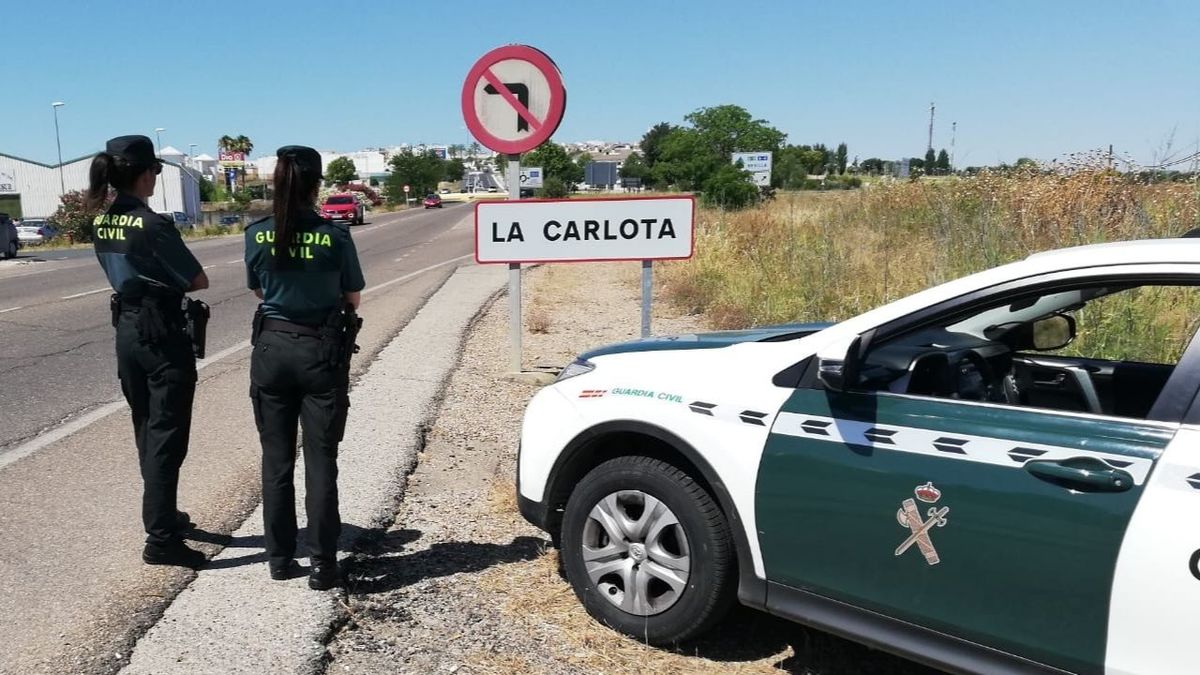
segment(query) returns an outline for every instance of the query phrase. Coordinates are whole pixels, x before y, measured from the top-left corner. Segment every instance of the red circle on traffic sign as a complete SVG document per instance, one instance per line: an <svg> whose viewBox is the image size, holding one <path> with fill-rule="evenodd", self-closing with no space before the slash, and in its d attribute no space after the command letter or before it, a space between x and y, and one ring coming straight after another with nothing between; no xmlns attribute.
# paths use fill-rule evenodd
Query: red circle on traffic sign
<svg viewBox="0 0 1200 675"><path fill-rule="evenodd" d="M505 154L518 154L534 149L552 136L561 122L566 104L566 92L559 69L546 54L535 48L524 45L509 45L491 50L475 63L464 82L461 98L463 116L468 128L476 139L491 150ZM549 87L548 109L543 120L529 110L528 100L522 101L490 70L498 63L511 60L523 61L537 69L545 79ZM482 79L512 108L519 128L526 125L531 131L530 135L515 140L499 138L485 127L476 108L476 90Z"/></svg>

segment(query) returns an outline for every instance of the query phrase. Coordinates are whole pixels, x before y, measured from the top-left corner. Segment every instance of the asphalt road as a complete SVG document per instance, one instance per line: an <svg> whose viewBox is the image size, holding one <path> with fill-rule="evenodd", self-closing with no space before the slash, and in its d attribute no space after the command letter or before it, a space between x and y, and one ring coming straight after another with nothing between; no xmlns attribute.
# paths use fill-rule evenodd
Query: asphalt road
<svg viewBox="0 0 1200 675"><path fill-rule="evenodd" d="M127 411L120 402L105 281L94 258L85 252L51 252L40 259L24 252L16 260L0 263L0 632L7 642L0 652L0 672L116 672L135 640L193 576L180 568L157 568L141 565L140 486ZM195 539L211 552L224 545L255 545L228 538L258 502L258 445L248 399L248 332L256 300L245 288L240 236L201 241L190 246L209 273L211 288L196 295L212 306L207 360L201 363L190 452L181 477L180 501L202 530ZM368 282L361 311L365 324L353 370L358 374L458 265L469 264L472 236L469 208L457 205L438 210L384 214L352 230Z"/></svg>

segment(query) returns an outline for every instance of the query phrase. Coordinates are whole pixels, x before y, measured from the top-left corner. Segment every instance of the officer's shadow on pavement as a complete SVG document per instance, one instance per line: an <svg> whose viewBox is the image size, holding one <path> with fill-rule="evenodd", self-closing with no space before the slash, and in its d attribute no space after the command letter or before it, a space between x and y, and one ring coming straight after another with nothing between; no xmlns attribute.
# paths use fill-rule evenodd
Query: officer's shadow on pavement
<svg viewBox="0 0 1200 675"><path fill-rule="evenodd" d="M238 556L209 560L202 570L224 569L267 562L265 549L265 540L262 535L244 536L235 536L226 534L212 533L197 528L185 533L184 538L189 541L212 544L222 547L222 553L234 549L246 549L248 554ZM340 541L340 551L347 552L358 550L359 546L347 546L343 542L359 542L367 538L378 535L376 530L365 529L353 524L343 523ZM301 560L307 557L305 543L307 535L305 529L301 528L298 533L297 556Z"/></svg>
<svg viewBox="0 0 1200 675"><path fill-rule="evenodd" d="M407 553L403 552L406 545L419 540L423 533L413 529L399 529L390 531L373 543L367 551L368 555L356 561L348 570L348 591L353 594L369 594L384 593L412 585L424 580L485 570L496 565L533 560L543 553L548 544L548 540L530 536L517 537L507 544L484 543L468 541L437 542L426 548Z"/></svg>

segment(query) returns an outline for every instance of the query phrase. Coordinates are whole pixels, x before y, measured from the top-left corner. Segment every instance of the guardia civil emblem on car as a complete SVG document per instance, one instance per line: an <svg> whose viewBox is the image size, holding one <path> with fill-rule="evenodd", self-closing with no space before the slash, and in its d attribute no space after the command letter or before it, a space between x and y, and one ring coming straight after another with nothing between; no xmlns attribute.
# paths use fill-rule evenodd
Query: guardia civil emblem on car
<svg viewBox="0 0 1200 675"><path fill-rule="evenodd" d="M937 551L932 542L930 532L935 527L943 527L948 523L949 507L930 507L927 512L928 519L924 520L913 498L906 498L901 502L901 507L895 514L900 525L909 529L911 533L895 551L895 556L900 556L915 543L929 565L934 565L940 562ZM935 503L941 498L941 493L930 481L914 490L917 499L927 503Z"/></svg>
<svg viewBox="0 0 1200 675"><path fill-rule="evenodd" d="M1173 345L1137 344L1128 322L1152 320L1165 297L1172 307L1193 307L1188 294L1200 294L1200 239L1118 243L1046 253L923 291L840 323L798 324L611 344L578 356L527 408L521 435L517 478L520 508L525 517L551 534L574 592L594 619L650 644L673 646L701 637L736 602L890 650L945 670L967 672L1195 673L1193 649L1200 599L1200 385L1200 344L1192 321Z"/></svg>

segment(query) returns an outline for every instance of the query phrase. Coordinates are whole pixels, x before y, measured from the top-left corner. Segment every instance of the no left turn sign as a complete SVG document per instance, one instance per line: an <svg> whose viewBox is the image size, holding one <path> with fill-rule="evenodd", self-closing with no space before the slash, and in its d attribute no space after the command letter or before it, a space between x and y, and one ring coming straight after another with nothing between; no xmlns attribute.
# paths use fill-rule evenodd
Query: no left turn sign
<svg viewBox="0 0 1200 675"><path fill-rule="evenodd" d="M532 150L550 138L561 122L566 102L566 93L559 70L548 56L535 48L523 45L509 45L489 51L470 70L462 88L462 111L468 128L479 142L493 151L505 154L518 154Z"/></svg>

